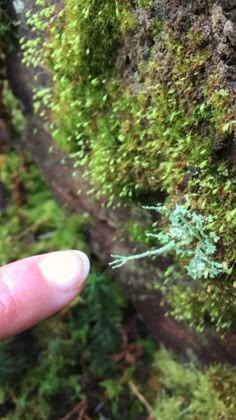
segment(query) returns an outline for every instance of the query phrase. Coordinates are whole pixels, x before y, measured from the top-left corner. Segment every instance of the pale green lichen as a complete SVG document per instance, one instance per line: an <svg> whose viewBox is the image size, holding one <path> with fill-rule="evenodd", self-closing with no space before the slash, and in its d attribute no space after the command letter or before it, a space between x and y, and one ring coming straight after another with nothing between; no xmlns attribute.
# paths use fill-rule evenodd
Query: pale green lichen
<svg viewBox="0 0 236 420"><path fill-rule="evenodd" d="M161 232L156 234L150 233L146 235L153 238L163 246L156 249L147 250L143 253L131 256L125 256L111 255L115 260L109 264L114 268L117 268L132 260L148 257L156 257L162 255L176 255L180 260L188 261L186 267L188 275L195 280L203 278L214 278L226 271L221 263L213 260L213 256L216 250L216 244L220 239L214 232L208 231L206 225L212 222L212 217L208 216L204 220L202 215L190 211L181 205L177 205L171 213L166 206L144 207L147 209L156 211L164 216L169 218L169 229L165 232Z"/></svg>

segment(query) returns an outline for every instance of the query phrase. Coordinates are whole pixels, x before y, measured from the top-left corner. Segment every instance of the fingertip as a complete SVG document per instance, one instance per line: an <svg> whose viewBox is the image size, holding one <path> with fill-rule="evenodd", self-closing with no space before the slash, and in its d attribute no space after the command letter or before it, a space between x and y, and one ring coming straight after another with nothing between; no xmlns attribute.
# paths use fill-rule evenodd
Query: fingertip
<svg viewBox="0 0 236 420"><path fill-rule="evenodd" d="M0 339L6 337L10 336L30 327L57 312L72 301L84 287L86 278L89 272L90 263L88 257L83 252L74 250L53 252L48 254L31 257L10 264L4 267L0 268Z"/></svg>
<svg viewBox="0 0 236 420"><path fill-rule="evenodd" d="M68 251L60 251L51 253L41 257L38 262L40 270L45 279L54 287L65 290L80 288L81 285L85 280L89 272L90 266L89 260L87 256L83 252L74 250Z"/></svg>
<svg viewBox="0 0 236 420"><path fill-rule="evenodd" d="M82 262L82 268L83 266L81 273L81 277L83 281L87 278L90 270L90 261L88 257L84 252L76 250L71 251L75 253L78 255Z"/></svg>

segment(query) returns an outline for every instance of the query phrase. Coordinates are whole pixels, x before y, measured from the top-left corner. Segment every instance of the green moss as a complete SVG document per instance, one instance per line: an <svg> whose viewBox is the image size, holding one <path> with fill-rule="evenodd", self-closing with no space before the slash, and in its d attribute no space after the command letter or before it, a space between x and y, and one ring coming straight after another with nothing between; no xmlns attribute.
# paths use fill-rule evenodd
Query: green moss
<svg viewBox="0 0 236 420"><path fill-rule="evenodd" d="M109 107L105 85L107 77L111 74L115 61L116 50L119 46L122 35L126 28L134 25L134 18L129 9L128 2L124 1L119 4L114 0L104 1L93 0L81 1L69 0L65 2L65 8L59 11L55 6L46 7L45 2L39 1L41 7L38 13L28 13L27 20L34 30L47 32L48 36L46 46L41 45L40 37L23 43L25 63L36 66L43 63L52 70L54 86L52 99L46 92L36 92L37 108L40 108L40 104L43 100L44 105L50 106L53 112L52 130L55 138L64 146L68 140L74 150L80 149L81 153L86 151L96 123L96 117L98 109L104 109L108 111ZM94 118L94 125L90 122Z"/></svg>
<svg viewBox="0 0 236 420"><path fill-rule="evenodd" d="M234 418L236 410L234 395L236 382L236 372L231 366L215 366L204 370L206 371L197 370L194 364L186 365L180 364L166 349L161 349L156 356L156 360L154 367L156 374L159 374L160 387L160 391L156 401L156 407L153 413L155 418L163 420L176 419L191 420L194 418L201 420L217 420Z"/></svg>
<svg viewBox="0 0 236 420"><path fill-rule="evenodd" d="M151 5L152 6L154 2L154 0L139 0L138 5L139 3L139 7L146 9L150 9Z"/></svg>
<svg viewBox="0 0 236 420"><path fill-rule="evenodd" d="M109 68L113 64L114 58L114 48L117 47L120 33L119 28L119 10L118 5L114 0L102 1L87 0L86 2L71 0L65 1L65 7L61 13L59 22L57 23L62 30L55 46L55 38L53 38L53 46L57 47L56 51L52 51L49 43L47 51L51 53L46 57L54 69L57 65L58 77L60 77L60 68L64 77L65 75L63 70L67 70L66 77L79 80L89 76L94 77L101 74ZM70 55L67 56L62 52L66 49Z"/></svg>
<svg viewBox="0 0 236 420"><path fill-rule="evenodd" d="M14 152L9 152L1 162L1 182L6 185L9 191L9 205L1 217L0 242L0 264L2 265L20 258L26 257L32 254L37 254L45 252L45 248L49 251L70 248L87 250L85 242L81 239L84 234L87 218L82 215L75 215L65 218L63 210L58 207L55 201L50 194L42 180L36 167L30 163L30 160L20 157Z"/></svg>
<svg viewBox="0 0 236 420"><path fill-rule="evenodd" d="M54 84L52 92L38 92L37 107L42 100L52 109L51 129L56 140L70 151L77 160L76 165L85 167L85 176L92 184L91 194L105 194L108 206L118 199L120 205L131 200L137 201L141 195L163 190L167 196L165 205L172 211L178 203L184 206L190 211L201 215L205 221L209 215L212 219L207 225L208 230L220 238L214 258L224 267L227 274L220 274L213 280L200 278L195 287L183 290L178 278L169 277L161 287L167 300L174 304L174 315L181 319L187 319L201 329L205 322L206 312L218 328L229 327L235 316L234 262L236 257L235 236L235 209L236 193L235 168L226 157L231 145L235 126L235 98L214 68L213 51L204 32L201 17L197 18L194 26L180 40L170 28L155 19L150 23L150 36L154 37L153 46L148 49L149 59L143 58L143 50L130 41L136 37L138 25L134 18L136 10L125 1L118 4L114 1L102 2L89 0L74 3L70 1L65 2L65 8L56 14L54 8L45 8L36 16L30 16L29 20L32 25L48 33L46 46L40 49L25 43L26 61L44 64L51 68ZM127 82L123 51L124 45L126 53L128 44L137 49L136 72ZM167 231L169 227L168 220L163 218L161 224L162 230ZM120 46L120 61L116 61L117 50ZM177 258L176 263L182 273L183 267Z"/></svg>
<svg viewBox="0 0 236 420"><path fill-rule="evenodd" d="M15 98L11 90L7 81L3 81L2 92L2 100L7 112L10 119L10 123L14 131L15 135L19 135L21 134L25 124L25 120L20 102Z"/></svg>
<svg viewBox="0 0 236 420"><path fill-rule="evenodd" d="M141 223L129 221L126 223L125 223L124 227L125 233L126 231L130 240L135 241L135 243L143 245L150 245L151 241L150 242L150 238L147 237L147 233L149 232L151 227L153 228L152 224L149 229L146 229Z"/></svg>

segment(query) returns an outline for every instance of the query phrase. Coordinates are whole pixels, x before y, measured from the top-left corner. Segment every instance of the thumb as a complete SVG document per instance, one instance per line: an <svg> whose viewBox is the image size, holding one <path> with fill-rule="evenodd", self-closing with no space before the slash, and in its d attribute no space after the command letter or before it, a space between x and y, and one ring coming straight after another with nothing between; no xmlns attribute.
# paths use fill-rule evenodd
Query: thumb
<svg viewBox="0 0 236 420"><path fill-rule="evenodd" d="M82 289L89 271L89 261L86 255L79 251L70 250L72 251L60 251L42 255L30 257L10 264L0 268L0 339L16 334L27 328L52 315L74 299Z"/></svg>

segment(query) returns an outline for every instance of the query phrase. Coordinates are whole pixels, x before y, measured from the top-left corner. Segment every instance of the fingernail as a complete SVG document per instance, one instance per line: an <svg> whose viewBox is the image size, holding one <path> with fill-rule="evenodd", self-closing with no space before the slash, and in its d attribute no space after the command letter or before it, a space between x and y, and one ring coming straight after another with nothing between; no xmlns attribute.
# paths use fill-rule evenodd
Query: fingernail
<svg viewBox="0 0 236 420"><path fill-rule="evenodd" d="M45 278L56 287L66 290L77 287L79 288L86 278L89 272L90 265L88 257L83 252L79 251L60 251L56 252L50 253L40 259L39 266L41 271Z"/></svg>

